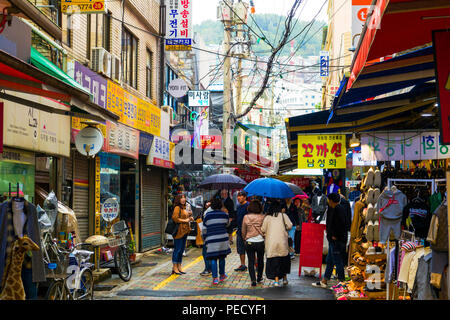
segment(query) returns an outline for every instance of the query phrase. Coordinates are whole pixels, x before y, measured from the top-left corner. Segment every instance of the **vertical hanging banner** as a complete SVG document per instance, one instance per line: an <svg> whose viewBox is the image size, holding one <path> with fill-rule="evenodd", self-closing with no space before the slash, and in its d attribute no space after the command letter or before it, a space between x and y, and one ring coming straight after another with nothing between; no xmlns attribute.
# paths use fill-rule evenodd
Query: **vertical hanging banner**
<svg viewBox="0 0 450 320"><path fill-rule="evenodd" d="M99 156L96 156L95 161L95 234L98 235L100 234L101 207L100 196L100 192L101 179L100 181L101 173L101 160Z"/></svg>
<svg viewBox="0 0 450 320"><path fill-rule="evenodd" d="M450 54L450 30L441 30L439 31L433 31L433 43L435 62L436 74L437 80L438 96L440 115L440 132L441 144L450 144L450 62L449 58Z"/></svg>
<svg viewBox="0 0 450 320"><path fill-rule="evenodd" d="M320 51L320 76L323 77L328 77L329 75L329 52L327 51Z"/></svg>
<svg viewBox="0 0 450 320"><path fill-rule="evenodd" d="M168 0L168 4L166 1L166 42L165 49L169 51L190 51L192 43L192 0Z"/></svg>
<svg viewBox="0 0 450 320"><path fill-rule="evenodd" d="M346 135L328 134L323 134L321 135L298 135L298 169L346 169Z"/></svg>

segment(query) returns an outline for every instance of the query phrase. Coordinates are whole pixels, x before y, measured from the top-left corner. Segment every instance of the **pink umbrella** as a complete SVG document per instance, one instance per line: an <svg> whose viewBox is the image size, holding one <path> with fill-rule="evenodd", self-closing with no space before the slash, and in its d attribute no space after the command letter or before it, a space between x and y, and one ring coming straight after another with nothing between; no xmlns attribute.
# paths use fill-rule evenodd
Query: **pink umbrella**
<svg viewBox="0 0 450 320"><path fill-rule="evenodd" d="M300 195L297 195L292 198L293 200L298 199L302 200L307 199L309 199L308 195L304 194Z"/></svg>

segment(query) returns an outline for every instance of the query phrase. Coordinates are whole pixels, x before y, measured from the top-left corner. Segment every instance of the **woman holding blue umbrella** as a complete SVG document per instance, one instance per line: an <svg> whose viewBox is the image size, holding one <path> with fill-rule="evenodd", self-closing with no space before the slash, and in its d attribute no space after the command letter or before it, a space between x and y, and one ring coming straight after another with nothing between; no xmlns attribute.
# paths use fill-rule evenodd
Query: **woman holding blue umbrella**
<svg viewBox="0 0 450 320"><path fill-rule="evenodd" d="M253 181L247 185L244 189L250 196L259 196L267 198L265 209L266 215L261 229L265 238L265 250L267 258L266 267L266 275L268 279L274 280L273 285L280 286L279 280L283 278L283 286L288 284L287 276L290 272L290 268L291 262L289 252L288 232L292 229L292 224L289 218L282 210L281 199L292 198L295 196L293 192L286 183L276 179L268 178L261 178Z"/></svg>

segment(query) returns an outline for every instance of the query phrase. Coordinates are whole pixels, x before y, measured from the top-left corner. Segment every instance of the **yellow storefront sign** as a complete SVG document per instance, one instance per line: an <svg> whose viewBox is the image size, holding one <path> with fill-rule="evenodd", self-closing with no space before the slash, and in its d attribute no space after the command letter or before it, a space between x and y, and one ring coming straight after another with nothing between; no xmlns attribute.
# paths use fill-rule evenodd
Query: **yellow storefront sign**
<svg viewBox="0 0 450 320"><path fill-rule="evenodd" d="M90 13L106 13L105 0L61 0L61 9L62 13L68 14L85 13L83 14Z"/></svg>
<svg viewBox="0 0 450 320"><path fill-rule="evenodd" d="M108 81L107 88L107 109L122 118L123 113L124 93L124 89L115 83L111 81Z"/></svg>
<svg viewBox="0 0 450 320"><path fill-rule="evenodd" d="M319 135L298 135L298 169L346 169L346 135L330 134L321 134Z"/></svg>

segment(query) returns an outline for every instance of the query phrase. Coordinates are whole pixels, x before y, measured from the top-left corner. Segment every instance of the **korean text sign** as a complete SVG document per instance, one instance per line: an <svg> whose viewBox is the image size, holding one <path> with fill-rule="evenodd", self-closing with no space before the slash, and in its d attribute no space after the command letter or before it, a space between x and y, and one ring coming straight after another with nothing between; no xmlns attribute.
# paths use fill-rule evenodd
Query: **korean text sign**
<svg viewBox="0 0 450 320"><path fill-rule="evenodd" d="M77 13L106 13L105 0L61 0L61 12L68 14Z"/></svg>
<svg viewBox="0 0 450 320"><path fill-rule="evenodd" d="M298 169L346 169L346 135L330 134L320 134L318 135L298 135Z"/></svg>
<svg viewBox="0 0 450 320"><path fill-rule="evenodd" d="M406 132L402 133L382 133L366 134L361 136L361 146L362 160L367 161L385 161L414 160L420 160L443 159L450 158L450 148L439 143L439 132L425 132L421 133L413 132Z"/></svg>
<svg viewBox="0 0 450 320"><path fill-rule="evenodd" d="M75 81L81 85L91 93L93 94L94 98L94 102L103 108L106 108L107 90L107 80L95 72L86 67L77 61L74 61L74 77Z"/></svg>
<svg viewBox="0 0 450 320"><path fill-rule="evenodd" d="M191 50L192 38L192 0L169 0L165 3L167 7L166 12L166 50L184 51Z"/></svg>

